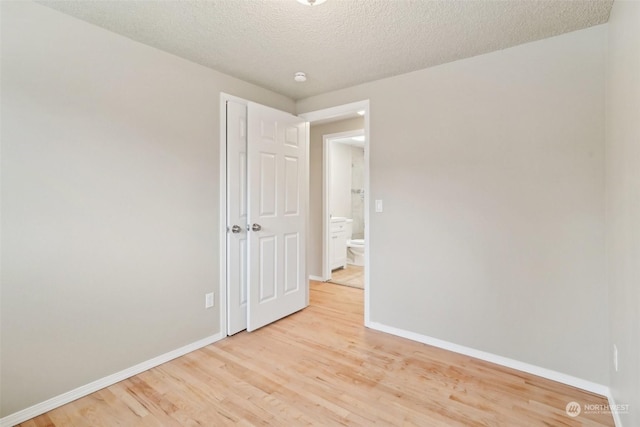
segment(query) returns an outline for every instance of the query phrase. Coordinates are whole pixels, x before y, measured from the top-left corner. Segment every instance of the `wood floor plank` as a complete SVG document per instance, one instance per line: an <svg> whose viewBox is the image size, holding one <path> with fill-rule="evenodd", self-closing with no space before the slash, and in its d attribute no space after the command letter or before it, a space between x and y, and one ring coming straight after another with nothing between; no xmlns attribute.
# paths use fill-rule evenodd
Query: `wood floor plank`
<svg viewBox="0 0 640 427"><path fill-rule="evenodd" d="M25 427L142 426L214 426L229 425L252 426L370 426L374 424L396 426L570 426L601 427L614 425L611 414L582 414L572 419L565 412L566 404L573 401L583 404L607 404L606 398L565 385L508 368L407 340L363 327L363 290L325 283L312 282L309 308L252 333L243 332L135 376L21 424Z"/></svg>

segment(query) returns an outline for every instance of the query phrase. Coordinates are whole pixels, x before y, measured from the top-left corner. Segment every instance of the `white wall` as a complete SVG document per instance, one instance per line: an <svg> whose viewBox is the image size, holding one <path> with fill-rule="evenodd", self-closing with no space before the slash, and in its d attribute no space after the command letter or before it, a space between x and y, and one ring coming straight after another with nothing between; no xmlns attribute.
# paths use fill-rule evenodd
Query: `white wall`
<svg viewBox="0 0 640 427"><path fill-rule="evenodd" d="M601 26L297 101L299 114L366 99L370 100L370 170L371 198L384 200L384 213L370 212L370 312L372 321L471 347L603 384L608 383L608 312L604 273L604 68L606 26Z"/></svg>
<svg viewBox="0 0 640 427"><path fill-rule="evenodd" d="M640 426L640 201L640 2L616 0L613 5L608 26L607 91L606 175L607 273L609 292L611 341L607 347L607 352L612 352L613 344L617 346L619 354L619 372L611 371L611 384L612 392L617 404L630 404L630 414L620 415L625 426Z"/></svg>
<svg viewBox="0 0 640 427"><path fill-rule="evenodd" d="M351 146L339 143L332 143L331 150L331 159L330 163L331 171L330 208L330 212L333 217L342 217L351 218L351 184L352 180L351 155Z"/></svg>
<svg viewBox="0 0 640 427"><path fill-rule="evenodd" d="M357 118L347 119L329 123L313 125L310 126L310 145L309 149L310 167L309 216L309 233L307 257L309 275L318 277L322 277L322 256L323 242L322 238L323 228L323 135L331 134L361 129L364 129L364 118L358 116Z"/></svg>
<svg viewBox="0 0 640 427"><path fill-rule="evenodd" d="M219 102L220 90L289 111L295 108L292 100L138 43L31 2L2 2L2 209L1 393L0 417L219 332L219 308L204 309L204 293L218 290L218 253Z"/></svg>

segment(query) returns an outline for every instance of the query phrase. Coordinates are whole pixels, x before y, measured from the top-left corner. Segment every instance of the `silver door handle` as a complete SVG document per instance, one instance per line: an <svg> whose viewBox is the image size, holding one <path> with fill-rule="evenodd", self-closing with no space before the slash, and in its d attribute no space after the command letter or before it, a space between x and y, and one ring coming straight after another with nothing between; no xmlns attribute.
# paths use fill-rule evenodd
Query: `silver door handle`
<svg viewBox="0 0 640 427"><path fill-rule="evenodd" d="M237 225L233 225L231 229L231 232L234 233L240 233L241 231L241 227Z"/></svg>
<svg viewBox="0 0 640 427"><path fill-rule="evenodd" d="M256 231L256 232L261 230L262 229L261 225L260 225L256 223L254 223L251 227L252 231Z"/></svg>

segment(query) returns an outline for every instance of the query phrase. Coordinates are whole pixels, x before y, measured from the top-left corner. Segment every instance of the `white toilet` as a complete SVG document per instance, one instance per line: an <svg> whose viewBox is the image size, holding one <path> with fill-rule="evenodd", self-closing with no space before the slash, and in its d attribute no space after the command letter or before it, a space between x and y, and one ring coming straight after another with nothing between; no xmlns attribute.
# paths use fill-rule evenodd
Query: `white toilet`
<svg viewBox="0 0 640 427"><path fill-rule="evenodd" d="M353 229L353 219L346 219L347 245L347 260L348 264L359 266L364 266L365 244L364 239L352 239Z"/></svg>

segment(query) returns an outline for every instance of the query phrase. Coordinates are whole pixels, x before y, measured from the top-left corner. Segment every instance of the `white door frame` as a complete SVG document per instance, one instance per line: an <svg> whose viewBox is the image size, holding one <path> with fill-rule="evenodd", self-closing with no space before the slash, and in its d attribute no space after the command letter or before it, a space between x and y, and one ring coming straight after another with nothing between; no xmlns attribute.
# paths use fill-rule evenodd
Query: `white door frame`
<svg viewBox="0 0 640 427"><path fill-rule="evenodd" d="M364 129L355 130L323 135L323 234L323 248L322 271L322 280L327 281L331 279L331 264L330 259L331 229L330 225L331 217L330 201L331 193L331 162L332 144L335 139L347 138L364 135Z"/></svg>
<svg viewBox="0 0 640 427"><path fill-rule="evenodd" d="M370 209L370 174L369 170L370 156L370 113L369 100L365 100L301 114L299 116L309 122L341 116L358 111L365 111L364 118L365 147L364 152L365 171L364 184L365 196L364 200L365 240L365 255L364 326L370 326ZM226 192L227 181L226 176L226 101L233 101L247 105L248 100L221 92L220 97L220 122L219 194L219 286L218 290L219 296L218 300L220 316L220 332L223 336L227 336L227 281L226 226L226 211L227 207Z"/></svg>
<svg viewBox="0 0 640 427"><path fill-rule="evenodd" d="M364 100L356 102L333 107L301 114L299 116L309 122L343 116L358 111L365 111L364 118L364 133L365 137L364 158L364 189L365 193L364 202L364 219L365 223L364 232L365 236L364 299L364 322L365 326L370 326L370 256L371 252L370 247L370 182L370 118L369 120L370 113L369 100ZM325 269L329 262L328 257L328 242L323 242L323 275ZM328 209L324 208L323 222L325 228L323 235L328 234ZM323 200L325 206L329 203Z"/></svg>

